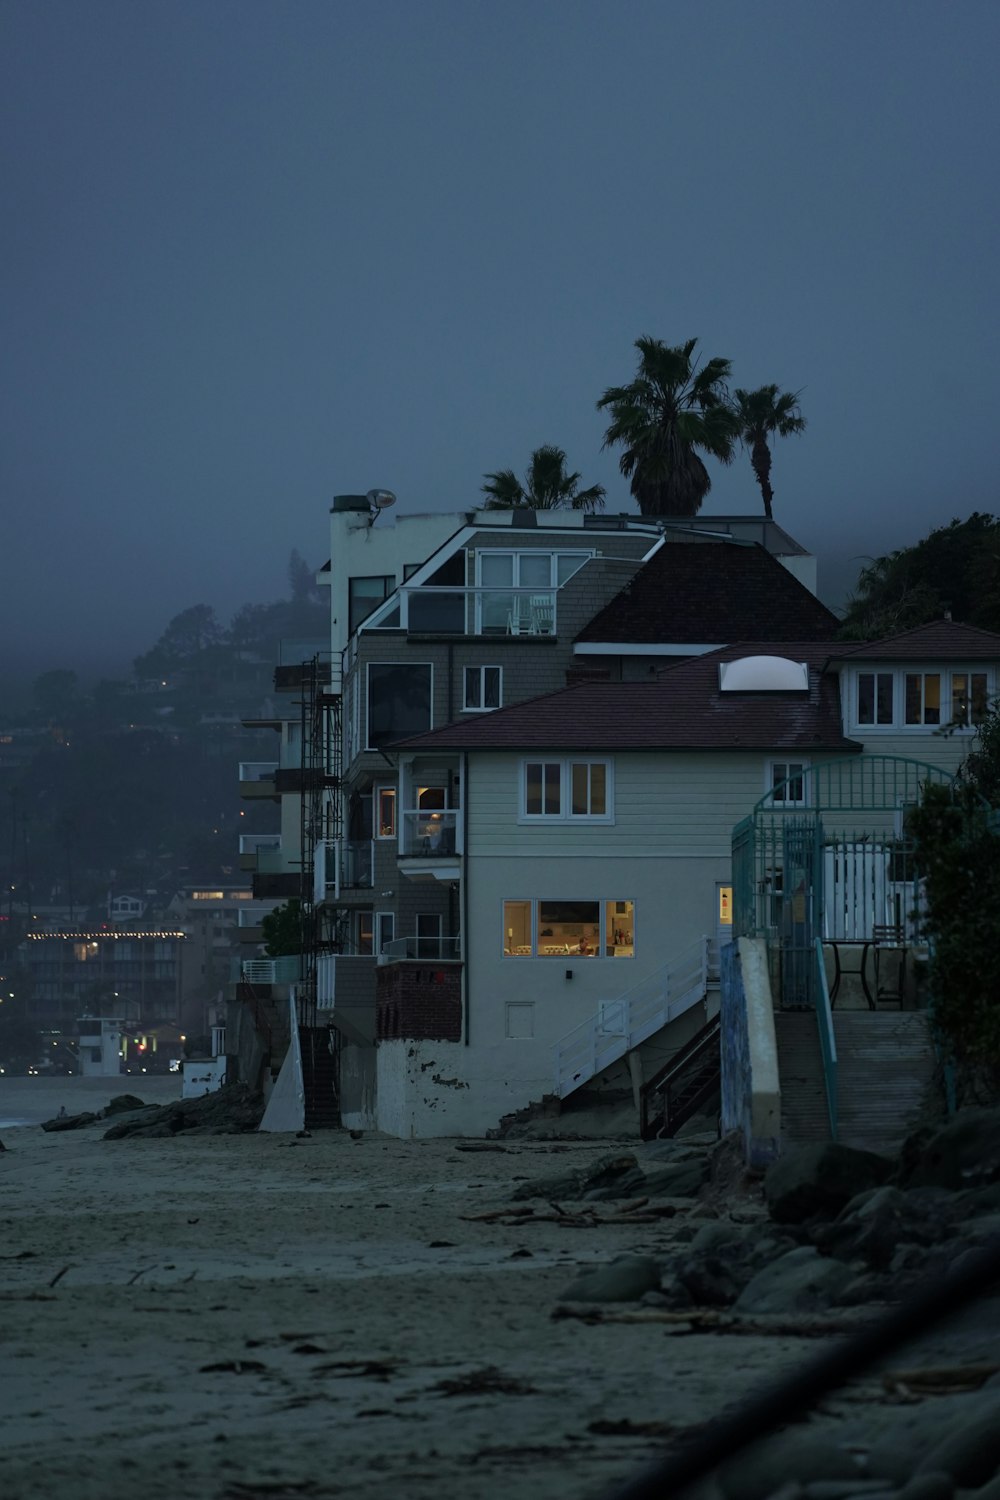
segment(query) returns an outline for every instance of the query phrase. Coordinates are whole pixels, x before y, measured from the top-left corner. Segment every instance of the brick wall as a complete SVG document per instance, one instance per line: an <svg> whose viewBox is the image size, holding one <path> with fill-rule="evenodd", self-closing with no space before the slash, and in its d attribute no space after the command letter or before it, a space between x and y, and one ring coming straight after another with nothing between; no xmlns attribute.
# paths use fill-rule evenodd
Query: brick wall
<svg viewBox="0 0 1000 1500"><path fill-rule="evenodd" d="M453 963L439 965L423 962L399 962L379 966L376 975L376 1035L378 1040L401 1039L459 1041L462 1035L461 964Z"/></svg>

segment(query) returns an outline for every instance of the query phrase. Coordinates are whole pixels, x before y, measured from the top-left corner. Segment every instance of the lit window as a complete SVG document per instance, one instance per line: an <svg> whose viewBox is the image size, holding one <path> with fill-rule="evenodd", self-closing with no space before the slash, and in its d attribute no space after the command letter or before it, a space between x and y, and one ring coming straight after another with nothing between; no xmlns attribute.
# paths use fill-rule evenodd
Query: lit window
<svg viewBox="0 0 1000 1500"><path fill-rule="evenodd" d="M376 809L377 825L376 837L381 838L394 838L396 834L396 789L392 787L380 787L377 791Z"/></svg>
<svg viewBox="0 0 1000 1500"><path fill-rule="evenodd" d="M941 721L941 675L937 673L906 673L905 678L905 724L939 725Z"/></svg>
<svg viewBox="0 0 1000 1500"><path fill-rule="evenodd" d="M508 900L503 902L503 954L508 957L527 958L630 958L634 956L634 901L556 900L544 898L537 900Z"/></svg>

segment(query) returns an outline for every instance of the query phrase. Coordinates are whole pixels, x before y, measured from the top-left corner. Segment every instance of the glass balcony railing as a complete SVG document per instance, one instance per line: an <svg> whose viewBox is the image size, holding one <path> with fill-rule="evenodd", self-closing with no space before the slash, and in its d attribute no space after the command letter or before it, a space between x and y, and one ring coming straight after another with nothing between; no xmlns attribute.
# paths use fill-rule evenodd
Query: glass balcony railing
<svg viewBox="0 0 1000 1500"><path fill-rule="evenodd" d="M458 935L428 937L411 936L392 940L384 946L379 957L379 963L386 963L405 960L437 962L458 961L461 957L461 941Z"/></svg>
<svg viewBox="0 0 1000 1500"><path fill-rule="evenodd" d="M314 899L318 902L336 900L343 891L349 889L371 889L374 881L374 840L350 841L322 841L316 848L314 864Z"/></svg>
<svg viewBox="0 0 1000 1500"><path fill-rule="evenodd" d="M424 585L400 590L401 611L366 629L397 628L402 623L410 634L429 634L485 636L550 636L556 633L556 589L520 588L445 587Z"/></svg>
<svg viewBox="0 0 1000 1500"><path fill-rule="evenodd" d="M456 852L457 810L429 811L407 810L402 813L402 855L413 857L442 855L453 856Z"/></svg>
<svg viewBox="0 0 1000 1500"><path fill-rule="evenodd" d="M263 762L239 762L239 777L240 783L254 783L273 779L278 769L278 761L267 761Z"/></svg>
<svg viewBox="0 0 1000 1500"><path fill-rule="evenodd" d="M244 855L259 854L267 852L279 851L281 847L281 839L280 834L245 834L239 836L239 854Z"/></svg>

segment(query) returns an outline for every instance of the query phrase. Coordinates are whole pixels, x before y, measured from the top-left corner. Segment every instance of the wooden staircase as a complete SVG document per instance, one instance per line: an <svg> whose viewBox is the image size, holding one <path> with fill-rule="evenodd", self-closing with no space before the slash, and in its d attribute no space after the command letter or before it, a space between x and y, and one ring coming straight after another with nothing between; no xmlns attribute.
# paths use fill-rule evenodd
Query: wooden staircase
<svg viewBox="0 0 1000 1500"><path fill-rule="evenodd" d="M839 1077L839 1140L844 1144L885 1154L894 1154L914 1127L926 1095L934 1084L935 1062L925 1011L834 1011Z"/></svg>
<svg viewBox="0 0 1000 1500"><path fill-rule="evenodd" d="M833 1016L838 1065L838 1142L887 1155L893 1155L913 1126L934 1076L934 1058L925 1012L879 1011L834 1011ZM831 1139L831 1135L816 1014L806 1010L774 1013L781 1093L781 1133L783 1145Z"/></svg>

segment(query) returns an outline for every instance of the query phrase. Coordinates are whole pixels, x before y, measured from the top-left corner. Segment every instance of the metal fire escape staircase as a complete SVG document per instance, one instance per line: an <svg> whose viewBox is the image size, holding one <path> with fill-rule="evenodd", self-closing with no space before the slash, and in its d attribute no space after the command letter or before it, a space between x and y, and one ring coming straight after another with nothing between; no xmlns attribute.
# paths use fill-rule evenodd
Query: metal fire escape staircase
<svg viewBox="0 0 1000 1500"><path fill-rule="evenodd" d="M563 1100L707 997L709 986L718 979L716 944L705 935L682 954L615 999L602 1002L597 1015L580 1024L555 1044L555 1094Z"/></svg>
<svg viewBox="0 0 1000 1500"><path fill-rule="evenodd" d="M321 953L340 950L335 914L314 901L316 849L324 840L340 838L342 815L341 786L343 746L342 695L342 666L339 654L328 660L317 655L303 664L300 709L301 782L300 813L302 945L302 977L299 995L299 1014L302 1025L315 1027L317 959Z"/></svg>

